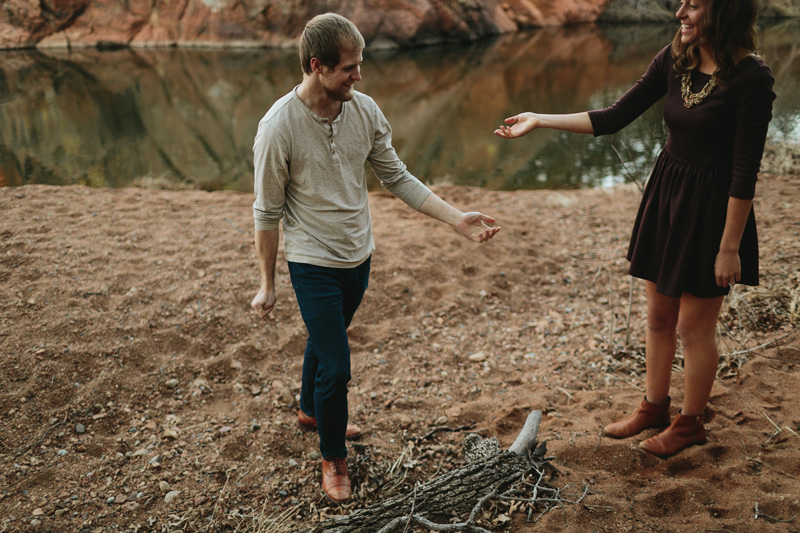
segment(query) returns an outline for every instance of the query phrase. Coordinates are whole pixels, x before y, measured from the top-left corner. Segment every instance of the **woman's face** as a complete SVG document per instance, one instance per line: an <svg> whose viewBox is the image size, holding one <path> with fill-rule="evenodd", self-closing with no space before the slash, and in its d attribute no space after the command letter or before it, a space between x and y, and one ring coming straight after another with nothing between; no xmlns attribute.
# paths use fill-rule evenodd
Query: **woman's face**
<svg viewBox="0 0 800 533"><path fill-rule="evenodd" d="M676 17L681 23L681 43L688 45L696 42L702 38L702 26L707 10L709 4L708 0L681 0L679 9L676 13Z"/></svg>

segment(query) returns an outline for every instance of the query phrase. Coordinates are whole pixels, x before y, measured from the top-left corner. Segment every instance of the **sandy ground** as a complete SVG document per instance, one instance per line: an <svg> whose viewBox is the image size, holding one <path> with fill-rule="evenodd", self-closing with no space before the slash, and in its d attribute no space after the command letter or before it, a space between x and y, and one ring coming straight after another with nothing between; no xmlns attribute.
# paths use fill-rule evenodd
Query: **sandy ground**
<svg viewBox="0 0 800 533"><path fill-rule="evenodd" d="M640 193L633 187L567 192L532 191L496 192L454 186L435 189L453 204L493 215L504 228L492 242L477 246L383 193L370 194L376 242L370 288L349 332L352 347L351 418L368 431L348 455L357 495L346 508L330 508L321 496L316 434L301 431L294 422L305 333L282 258L278 266L278 305L271 319L260 322L248 307L259 282L253 244L250 195L239 193L33 186L0 190L0 531L149 531L246 530L288 509L284 531L379 501L463 463L460 442L470 430L509 446L531 409L545 412L539 435L558 474L551 482L574 499L590 487L580 505L566 503L527 525L524 511L499 520L508 507L488 507L481 525L507 531L699 531L766 532L800 531L800 337L797 332L800 252L797 176L762 175L757 201L763 281L758 289L738 287L725 303L719 330L723 356L707 414L708 442L664 461L638 451L635 444L652 433L621 441L600 437L600 427L634 408L642 397L644 292L639 281L630 286L624 253ZM681 356L673 375L673 410L681 406ZM456 429L410 445L411 440L441 426Z"/></svg>

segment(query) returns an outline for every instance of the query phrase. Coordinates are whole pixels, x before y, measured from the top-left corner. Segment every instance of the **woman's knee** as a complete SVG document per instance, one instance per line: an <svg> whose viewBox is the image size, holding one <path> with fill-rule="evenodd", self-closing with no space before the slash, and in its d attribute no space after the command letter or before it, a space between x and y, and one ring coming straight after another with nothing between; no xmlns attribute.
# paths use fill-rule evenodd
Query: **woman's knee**
<svg viewBox="0 0 800 533"><path fill-rule="evenodd" d="M678 318L677 313L670 312L665 310L655 309L649 309L647 316L647 325L648 329L656 333L674 333L678 324Z"/></svg>
<svg viewBox="0 0 800 533"><path fill-rule="evenodd" d="M708 344L716 342L716 323L709 325L704 321L690 320L681 320L678 324L677 328L679 337L684 348Z"/></svg>

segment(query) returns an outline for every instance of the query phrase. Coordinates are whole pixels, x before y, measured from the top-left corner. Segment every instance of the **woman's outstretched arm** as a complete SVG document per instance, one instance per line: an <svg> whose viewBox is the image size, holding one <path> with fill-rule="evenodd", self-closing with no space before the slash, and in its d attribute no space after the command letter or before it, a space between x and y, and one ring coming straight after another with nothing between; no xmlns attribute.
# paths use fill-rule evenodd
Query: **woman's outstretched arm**
<svg viewBox="0 0 800 533"><path fill-rule="evenodd" d="M593 134L594 130L588 112L569 114L541 114L525 112L505 119L505 124L494 131L496 135L509 139L523 136L534 129L543 128L561 130L576 133Z"/></svg>

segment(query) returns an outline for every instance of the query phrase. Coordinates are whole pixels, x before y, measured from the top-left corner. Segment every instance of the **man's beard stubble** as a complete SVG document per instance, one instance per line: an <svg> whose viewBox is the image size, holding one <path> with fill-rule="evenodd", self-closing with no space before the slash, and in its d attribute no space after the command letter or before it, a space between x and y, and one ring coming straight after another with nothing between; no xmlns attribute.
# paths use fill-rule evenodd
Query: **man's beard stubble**
<svg viewBox="0 0 800 533"><path fill-rule="evenodd" d="M323 87L325 94L332 99L338 101L342 102L346 102L352 100L353 95L351 91L346 93L342 91L334 90L327 88L328 87Z"/></svg>

